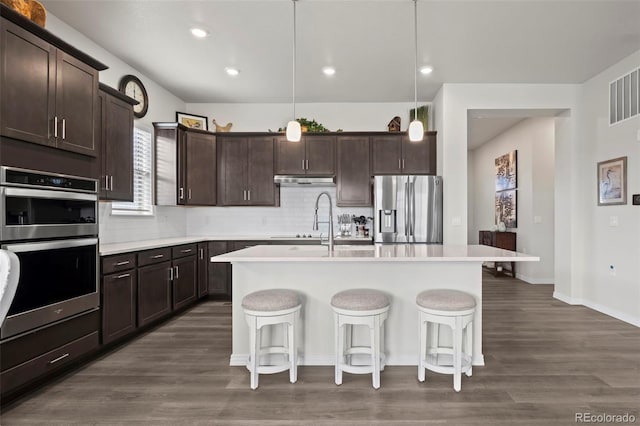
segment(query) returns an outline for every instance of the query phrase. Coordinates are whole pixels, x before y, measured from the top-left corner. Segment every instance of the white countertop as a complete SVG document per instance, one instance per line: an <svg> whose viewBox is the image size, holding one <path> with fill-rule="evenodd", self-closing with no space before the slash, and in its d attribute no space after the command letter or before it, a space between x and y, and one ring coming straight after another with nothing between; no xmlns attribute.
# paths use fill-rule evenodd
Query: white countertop
<svg viewBox="0 0 640 426"><path fill-rule="evenodd" d="M314 241L319 242L320 238L316 237L310 238L301 238L282 236L261 235L225 236L216 235L218 236L197 236L169 238L118 243L100 244L99 250L100 256L105 256L165 247L186 244L209 241L284 241L295 240ZM345 237L336 237L337 240L359 242L370 238Z"/></svg>
<svg viewBox="0 0 640 426"><path fill-rule="evenodd" d="M248 248L217 256L211 257L211 262L331 262L446 262L473 262L496 261L508 262L539 261L539 257L482 245L438 245L416 244L377 244L368 246L346 245L334 247L334 252L329 254L327 246L300 246L292 245L258 246Z"/></svg>

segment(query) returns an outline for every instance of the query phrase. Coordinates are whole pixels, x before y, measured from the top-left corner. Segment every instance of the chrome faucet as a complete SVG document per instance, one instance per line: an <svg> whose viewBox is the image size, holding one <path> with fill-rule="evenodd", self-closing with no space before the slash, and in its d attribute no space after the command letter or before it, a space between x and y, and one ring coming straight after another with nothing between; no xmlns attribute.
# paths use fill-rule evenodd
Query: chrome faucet
<svg viewBox="0 0 640 426"><path fill-rule="evenodd" d="M333 224L332 205L332 201L331 197L329 193L323 190L318 196L315 203L315 208L313 228L314 232L318 230L318 223L328 223L326 222L318 222L318 207L319 201L322 195L326 195L329 202L329 218L328 225L329 223L328 238L328 248L331 253L334 249L334 235Z"/></svg>

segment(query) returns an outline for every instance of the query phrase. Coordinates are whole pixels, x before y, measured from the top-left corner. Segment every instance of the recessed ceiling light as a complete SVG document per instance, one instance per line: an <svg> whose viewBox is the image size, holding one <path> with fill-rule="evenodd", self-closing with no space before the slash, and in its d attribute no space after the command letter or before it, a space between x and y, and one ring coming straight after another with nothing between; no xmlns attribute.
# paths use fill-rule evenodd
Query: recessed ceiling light
<svg viewBox="0 0 640 426"><path fill-rule="evenodd" d="M209 32L203 29L199 28L193 28L190 30L193 36L197 38L204 38L208 36Z"/></svg>
<svg viewBox="0 0 640 426"><path fill-rule="evenodd" d="M328 76L332 76L336 73L336 69L334 67L328 66L326 66L322 68L323 73Z"/></svg>
<svg viewBox="0 0 640 426"><path fill-rule="evenodd" d="M433 71L433 67L429 66L425 66L421 67L420 70L419 70L421 74L426 75L431 74Z"/></svg>
<svg viewBox="0 0 640 426"><path fill-rule="evenodd" d="M240 72L237 68L230 67L226 67L225 70L228 75L233 76L238 76Z"/></svg>

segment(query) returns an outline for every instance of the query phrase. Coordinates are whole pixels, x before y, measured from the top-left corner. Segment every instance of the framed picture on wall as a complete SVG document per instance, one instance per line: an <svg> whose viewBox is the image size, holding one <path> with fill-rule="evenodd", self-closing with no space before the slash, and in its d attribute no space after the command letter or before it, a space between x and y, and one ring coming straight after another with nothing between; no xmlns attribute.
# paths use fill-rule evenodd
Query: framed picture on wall
<svg viewBox="0 0 640 426"><path fill-rule="evenodd" d="M609 205L620 205L627 204L627 184L626 180L627 170L627 157L621 157L597 163L597 180L598 206Z"/></svg>
<svg viewBox="0 0 640 426"><path fill-rule="evenodd" d="M506 226L506 228L517 228L517 190L505 190L507 191L495 192L495 220L497 225L503 222Z"/></svg>
<svg viewBox="0 0 640 426"><path fill-rule="evenodd" d="M176 112L176 120L178 123L190 128L202 130L208 130L208 117L204 116L197 115L180 112Z"/></svg>
<svg viewBox="0 0 640 426"><path fill-rule="evenodd" d="M495 169L496 173L495 190L496 192L506 190L517 189L517 150L514 150L495 159Z"/></svg>

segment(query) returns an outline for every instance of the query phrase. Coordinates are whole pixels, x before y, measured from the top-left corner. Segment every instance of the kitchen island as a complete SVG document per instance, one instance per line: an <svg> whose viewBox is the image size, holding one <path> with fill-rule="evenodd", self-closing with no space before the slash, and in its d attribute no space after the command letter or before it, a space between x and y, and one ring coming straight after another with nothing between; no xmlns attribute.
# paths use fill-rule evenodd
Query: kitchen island
<svg viewBox="0 0 640 426"><path fill-rule="evenodd" d="M387 357L387 365L418 365L418 314L415 304L416 295L423 290L441 288L455 289L468 292L476 298L477 304L474 322L474 336L473 365L484 365L482 350L482 262L506 262L539 261L538 257L486 246L474 245L467 246L410 244L378 245L368 246L336 246L331 253L326 246L256 246L210 258L212 262L230 262L232 266L232 352L229 365L246 365L249 351L249 332L241 304L242 298L249 293L260 290L280 288L296 290L300 293L303 304L298 339L300 365L334 365L334 326L330 301L333 294L351 288L370 288L380 290L388 294L391 300L389 315L385 323L384 351ZM366 342L366 333L353 336L355 343ZM442 329L441 338L450 340L450 333ZM281 329L275 329L273 333L280 334ZM282 336L266 336L277 339Z"/></svg>

